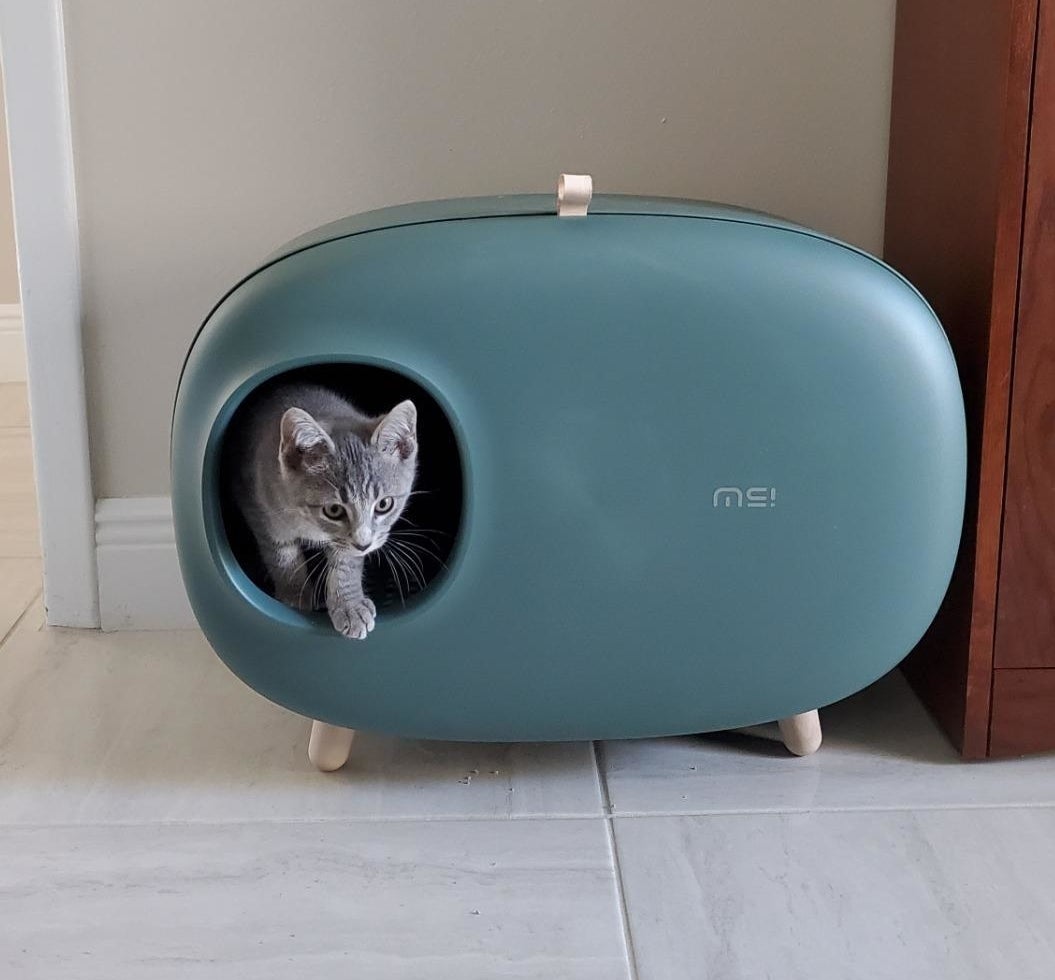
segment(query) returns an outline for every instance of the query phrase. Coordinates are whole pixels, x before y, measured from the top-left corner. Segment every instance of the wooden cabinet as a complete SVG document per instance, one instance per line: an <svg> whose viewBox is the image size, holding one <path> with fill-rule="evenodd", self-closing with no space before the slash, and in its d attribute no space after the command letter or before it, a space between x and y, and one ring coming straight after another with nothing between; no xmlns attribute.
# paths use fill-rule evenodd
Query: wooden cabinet
<svg viewBox="0 0 1055 980"><path fill-rule="evenodd" d="M901 0L897 11L885 252L887 260L920 288L941 317L957 357L967 405L970 465L964 538L952 585L934 625L904 665L905 673L966 758L981 758L1055 749L1055 0Z"/></svg>

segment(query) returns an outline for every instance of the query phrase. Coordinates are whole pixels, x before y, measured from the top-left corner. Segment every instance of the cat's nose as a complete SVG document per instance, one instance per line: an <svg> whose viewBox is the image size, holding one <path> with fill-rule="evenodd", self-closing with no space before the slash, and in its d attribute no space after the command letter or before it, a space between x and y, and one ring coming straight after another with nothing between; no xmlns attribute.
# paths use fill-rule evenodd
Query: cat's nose
<svg viewBox="0 0 1055 980"><path fill-rule="evenodd" d="M371 534L368 532L355 532L352 537L352 543L358 548L365 551L370 545L373 539Z"/></svg>

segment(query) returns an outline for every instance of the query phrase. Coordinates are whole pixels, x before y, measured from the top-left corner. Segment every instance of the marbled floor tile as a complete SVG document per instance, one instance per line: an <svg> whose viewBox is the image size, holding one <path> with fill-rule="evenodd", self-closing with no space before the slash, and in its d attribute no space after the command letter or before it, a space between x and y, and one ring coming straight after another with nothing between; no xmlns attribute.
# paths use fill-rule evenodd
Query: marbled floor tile
<svg viewBox="0 0 1055 980"><path fill-rule="evenodd" d="M0 384L0 428L18 428L29 429L29 416L27 388L25 382L6 382Z"/></svg>
<svg viewBox="0 0 1055 980"><path fill-rule="evenodd" d="M0 641L5 637L42 588L41 563L39 559L31 558L0 558Z"/></svg>
<svg viewBox="0 0 1055 980"><path fill-rule="evenodd" d="M0 973L21 980L174 980L305 977L422 980L525 978L576 980L615 980L628 974L604 820L586 820L208 825L0 828Z"/></svg>
<svg viewBox="0 0 1055 980"><path fill-rule="evenodd" d="M196 631L100 634L96 632L41 629L39 607L12 634L0 652L0 823L49 823L172 820L482 818L601 814L602 803L590 744L495 745L415 742L360 732L347 768L336 774L316 773L305 757L310 722L262 699L232 676Z"/></svg>
<svg viewBox="0 0 1055 980"><path fill-rule="evenodd" d="M731 734L606 743L601 754L614 813L695 813L863 808L868 809L1055 803L1055 755L967 764L960 759L900 675L895 672L859 695L821 711L825 742L815 756L794 759L776 741Z"/></svg>
<svg viewBox="0 0 1055 980"><path fill-rule="evenodd" d="M1055 808L1024 808L945 811L765 814L617 819L615 829L631 934L640 980L907 980L1051 980L1055 965Z"/></svg>
<svg viewBox="0 0 1055 980"><path fill-rule="evenodd" d="M37 521L30 436L27 429L0 429L0 557L39 557L40 549Z"/></svg>

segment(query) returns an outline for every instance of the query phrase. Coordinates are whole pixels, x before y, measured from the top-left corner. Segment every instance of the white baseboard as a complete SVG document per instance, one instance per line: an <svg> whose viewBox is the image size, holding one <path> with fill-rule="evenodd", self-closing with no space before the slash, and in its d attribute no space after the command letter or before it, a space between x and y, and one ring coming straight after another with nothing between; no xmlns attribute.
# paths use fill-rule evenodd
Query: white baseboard
<svg viewBox="0 0 1055 980"><path fill-rule="evenodd" d="M27 376L26 355L21 306L17 304L0 304L0 383L9 382L25 382Z"/></svg>
<svg viewBox="0 0 1055 980"><path fill-rule="evenodd" d="M96 502L95 531L101 628L105 631L128 630L153 630L197 628L182 581L176 552L170 499L166 497L106 498Z"/></svg>

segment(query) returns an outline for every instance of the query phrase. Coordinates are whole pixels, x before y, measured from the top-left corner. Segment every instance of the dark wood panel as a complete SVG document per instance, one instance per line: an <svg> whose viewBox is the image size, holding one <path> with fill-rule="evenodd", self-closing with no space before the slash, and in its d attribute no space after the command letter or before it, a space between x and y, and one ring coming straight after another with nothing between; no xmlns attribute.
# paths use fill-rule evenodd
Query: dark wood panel
<svg viewBox="0 0 1055 980"><path fill-rule="evenodd" d="M990 756L1003 757L1055 750L1055 669L999 669L994 671Z"/></svg>
<svg viewBox="0 0 1055 980"><path fill-rule="evenodd" d="M885 258L918 286L941 318L955 351L965 395L968 425L969 472L964 537L952 584L934 625L904 667L909 679L966 757L983 757L987 748L1011 359L1015 317L1037 0L965 3L961 0L902 0L897 9L885 247Z"/></svg>
<svg viewBox="0 0 1055 980"><path fill-rule="evenodd" d="M1039 23L1023 240L1023 252L1011 406L1010 431L995 653L996 667L1055 667L1055 3L1044 0ZM1055 716L1055 700L1050 709Z"/></svg>

